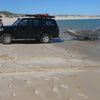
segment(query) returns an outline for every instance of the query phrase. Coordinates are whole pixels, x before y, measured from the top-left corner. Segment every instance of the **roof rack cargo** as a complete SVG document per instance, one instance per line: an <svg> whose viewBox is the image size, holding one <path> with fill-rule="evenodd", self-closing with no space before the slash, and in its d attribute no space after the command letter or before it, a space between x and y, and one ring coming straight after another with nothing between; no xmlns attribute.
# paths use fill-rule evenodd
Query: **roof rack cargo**
<svg viewBox="0 0 100 100"><path fill-rule="evenodd" d="M55 18L55 16L51 16L48 14L37 14L33 15L29 14L24 15L27 17L31 17L40 18Z"/></svg>

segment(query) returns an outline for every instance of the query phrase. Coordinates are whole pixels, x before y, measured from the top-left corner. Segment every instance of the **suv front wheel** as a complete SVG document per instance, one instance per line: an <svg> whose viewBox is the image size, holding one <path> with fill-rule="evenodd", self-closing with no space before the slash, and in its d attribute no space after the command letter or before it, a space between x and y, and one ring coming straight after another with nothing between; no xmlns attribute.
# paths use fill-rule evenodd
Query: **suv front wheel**
<svg viewBox="0 0 100 100"><path fill-rule="evenodd" d="M45 33L41 35L40 40L41 43L47 43L51 42L51 36L49 34Z"/></svg>
<svg viewBox="0 0 100 100"><path fill-rule="evenodd" d="M1 43L6 44L10 44L12 41L12 35L8 33L6 33L2 35L1 38Z"/></svg>

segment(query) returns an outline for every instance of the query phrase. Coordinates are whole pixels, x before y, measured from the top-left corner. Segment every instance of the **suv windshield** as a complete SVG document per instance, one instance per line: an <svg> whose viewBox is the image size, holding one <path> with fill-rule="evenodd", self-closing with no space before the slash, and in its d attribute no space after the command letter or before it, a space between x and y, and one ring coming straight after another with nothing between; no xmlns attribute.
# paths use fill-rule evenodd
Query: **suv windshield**
<svg viewBox="0 0 100 100"><path fill-rule="evenodd" d="M56 26L56 22L53 20L47 20L46 23L47 26Z"/></svg>
<svg viewBox="0 0 100 100"><path fill-rule="evenodd" d="M13 26L17 26L21 21L21 19L19 19L12 24Z"/></svg>

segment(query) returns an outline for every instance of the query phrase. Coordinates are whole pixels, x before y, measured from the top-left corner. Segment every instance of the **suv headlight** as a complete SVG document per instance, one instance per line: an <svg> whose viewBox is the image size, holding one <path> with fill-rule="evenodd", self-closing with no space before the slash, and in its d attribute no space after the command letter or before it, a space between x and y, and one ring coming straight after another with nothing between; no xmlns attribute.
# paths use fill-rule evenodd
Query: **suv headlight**
<svg viewBox="0 0 100 100"><path fill-rule="evenodd" d="M0 27L0 31L3 31L5 29L1 28Z"/></svg>

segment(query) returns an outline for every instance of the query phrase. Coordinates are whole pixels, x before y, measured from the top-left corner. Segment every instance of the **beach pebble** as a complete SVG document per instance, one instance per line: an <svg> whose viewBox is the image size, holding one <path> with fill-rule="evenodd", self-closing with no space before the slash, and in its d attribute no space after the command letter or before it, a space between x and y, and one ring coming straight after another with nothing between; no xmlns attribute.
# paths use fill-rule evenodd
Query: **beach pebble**
<svg viewBox="0 0 100 100"><path fill-rule="evenodd" d="M62 84L61 87L67 89L68 89L70 88L66 85Z"/></svg>
<svg viewBox="0 0 100 100"><path fill-rule="evenodd" d="M75 75L70 75L71 78L75 78L77 76Z"/></svg>
<svg viewBox="0 0 100 100"><path fill-rule="evenodd" d="M17 64L15 60L14 59L13 64Z"/></svg>
<svg viewBox="0 0 100 100"><path fill-rule="evenodd" d="M8 87L12 87L11 83L10 85L9 83Z"/></svg>
<svg viewBox="0 0 100 100"><path fill-rule="evenodd" d="M58 92L58 89L56 87L52 86L52 91L54 92Z"/></svg>
<svg viewBox="0 0 100 100"><path fill-rule="evenodd" d="M14 97L17 95L14 93L11 95Z"/></svg>
<svg viewBox="0 0 100 100"><path fill-rule="evenodd" d="M39 95L39 90L35 89L33 89L33 93Z"/></svg>
<svg viewBox="0 0 100 100"><path fill-rule="evenodd" d="M45 80L49 81L51 79L49 78L45 78Z"/></svg>
<svg viewBox="0 0 100 100"><path fill-rule="evenodd" d="M25 80L26 85L27 84L30 84L31 82L31 80Z"/></svg>
<svg viewBox="0 0 100 100"><path fill-rule="evenodd" d="M70 51L67 51L68 54L70 54Z"/></svg>
<svg viewBox="0 0 100 100"><path fill-rule="evenodd" d="M79 89L81 89L81 87L79 86L76 87Z"/></svg>
<svg viewBox="0 0 100 100"><path fill-rule="evenodd" d="M83 99L88 99L88 96L85 95L81 93L79 93L76 95L83 97L85 98Z"/></svg>
<svg viewBox="0 0 100 100"><path fill-rule="evenodd" d="M5 79L5 77L3 77L0 79Z"/></svg>

